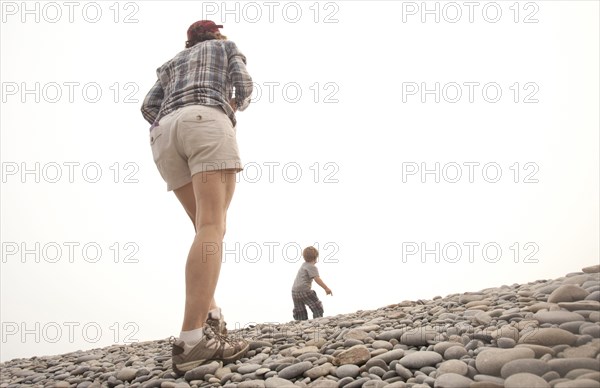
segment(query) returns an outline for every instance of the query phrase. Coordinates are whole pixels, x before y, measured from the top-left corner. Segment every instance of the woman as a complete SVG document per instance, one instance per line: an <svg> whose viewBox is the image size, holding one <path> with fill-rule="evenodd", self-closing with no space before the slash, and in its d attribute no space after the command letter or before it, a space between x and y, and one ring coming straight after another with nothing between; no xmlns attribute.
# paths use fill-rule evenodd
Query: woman
<svg viewBox="0 0 600 388"><path fill-rule="evenodd" d="M235 189L235 174L242 169L236 138L236 123L235 112L244 110L249 104L252 91L252 80L246 69L246 59L233 42L229 41L219 31L223 26L208 20L201 20L191 25L187 32L186 48L157 70L158 79L144 100L141 111L145 119L150 123L150 140L154 159L161 175L167 184L167 190L174 192L194 224L196 232L186 263L186 297L184 318L180 335L173 345L173 369L180 374L213 359L231 363L244 356L248 349L246 341L227 338L224 319L214 299L214 294L219 276L222 254L222 245L226 224L226 214Z"/></svg>

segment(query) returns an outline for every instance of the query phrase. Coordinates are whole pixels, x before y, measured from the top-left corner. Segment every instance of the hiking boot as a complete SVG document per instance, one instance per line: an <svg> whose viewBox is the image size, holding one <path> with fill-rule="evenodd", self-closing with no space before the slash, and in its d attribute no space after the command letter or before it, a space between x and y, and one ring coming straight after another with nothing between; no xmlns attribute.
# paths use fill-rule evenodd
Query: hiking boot
<svg viewBox="0 0 600 388"><path fill-rule="evenodd" d="M245 355L248 350L249 344L245 340L229 338L223 335L216 333L206 324L203 328L204 335L201 341L186 353L183 341L177 340L172 344L172 367L175 372L180 375L203 364L213 361L221 361L225 364L237 361Z"/></svg>
<svg viewBox="0 0 600 388"><path fill-rule="evenodd" d="M220 318L214 318L212 313L209 310L208 317L206 321L206 322L211 328L214 332L222 335L226 335L227 333L226 323L224 319L224 315L222 313L220 309L219 308Z"/></svg>

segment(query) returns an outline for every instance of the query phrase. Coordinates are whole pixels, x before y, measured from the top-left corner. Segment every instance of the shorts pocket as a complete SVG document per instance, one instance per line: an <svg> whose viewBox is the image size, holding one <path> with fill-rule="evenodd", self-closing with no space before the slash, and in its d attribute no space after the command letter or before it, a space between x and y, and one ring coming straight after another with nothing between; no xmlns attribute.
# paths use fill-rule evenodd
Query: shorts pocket
<svg viewBox="0 0 600 388"><path fill-rule="evenodd" d="M160 158L161 154L163 154L166 146L167 138L167 127L156 127L150 134L149 139L154 161L157 162Z"/></svg>
<svg viewBox="0 0 600 388"><path fill-rule="evenodd" d="M197 124L202 125L203 123L214 122L216 119L214 113L203 109L190 109L183 114L180 119L182 123L186 123Z"/></svg>
<svg viewBox="0 0 600 388"><path fill-rule="evenodd" d="M162 136L162 133L152 133L150 136L150 145L153 146L158 139Z"/></svg>

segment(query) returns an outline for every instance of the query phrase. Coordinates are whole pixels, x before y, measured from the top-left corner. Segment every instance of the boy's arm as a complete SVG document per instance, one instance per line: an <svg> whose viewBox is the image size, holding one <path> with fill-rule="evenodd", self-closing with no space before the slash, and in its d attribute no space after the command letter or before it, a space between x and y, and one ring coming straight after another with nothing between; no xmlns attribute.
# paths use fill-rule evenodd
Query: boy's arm
<svg viewBox="0 0 600 388"><path fill-rule="evenodd" d="M315 282L324 289L327 295L332 295L332 291L327 287L320 277L319 278L318 276L314 278Z"/></svg>

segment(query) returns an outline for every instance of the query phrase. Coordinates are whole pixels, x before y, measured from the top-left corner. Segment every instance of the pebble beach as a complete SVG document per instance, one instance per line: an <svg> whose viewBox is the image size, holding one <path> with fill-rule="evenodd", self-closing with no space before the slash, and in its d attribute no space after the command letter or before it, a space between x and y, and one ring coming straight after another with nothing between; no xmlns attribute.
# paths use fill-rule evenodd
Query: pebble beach
<svg viewBox="0 0 600 388"><path fill-rule="evenodd" d="M523 388L600 388L600 265L594 265L555 279L534 281L439 297L428 300L404 301L377 309L280 324L267 323L229 332L233 336L243 337L250 342L250 352L239 361L225 365L215 361L198 367L182 375L176 375L171 368L171 343L169 339L122 345L58 355L11 360L0 364L0 388L33 387L84 388L190 388L212 387L235 388Z"/></svg>

